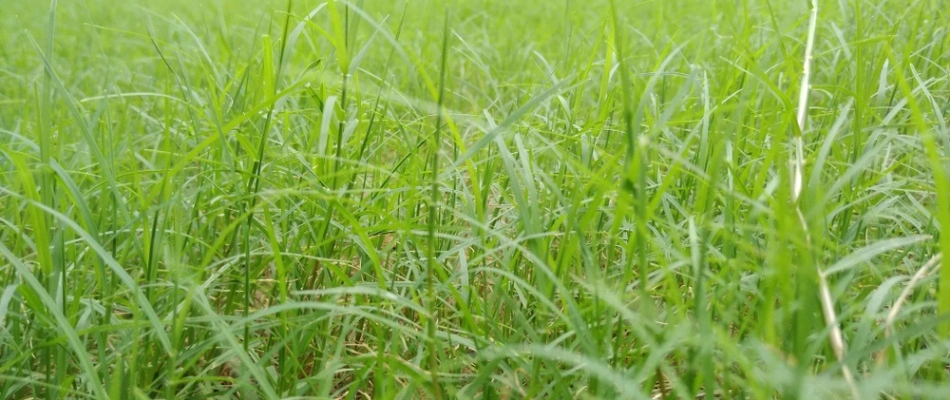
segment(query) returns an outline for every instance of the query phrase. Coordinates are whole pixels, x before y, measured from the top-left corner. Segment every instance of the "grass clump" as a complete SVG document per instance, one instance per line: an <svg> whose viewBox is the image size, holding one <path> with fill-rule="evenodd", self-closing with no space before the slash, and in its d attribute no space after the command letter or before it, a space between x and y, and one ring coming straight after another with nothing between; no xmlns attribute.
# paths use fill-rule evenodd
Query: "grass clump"
<svg viewBox="0 0 950 400"><path fill-rule="evenodd" d="M809 3L666 1L645 2L347 1L156 1L144 6L107 0L6 3L0 21L0 396L4 398L730 398L942 398L950 395L947 375L948 281L940 271L950 238L940 232L950 221L947 112L947 15L937 2L841 2L810 9Z"/></svg>

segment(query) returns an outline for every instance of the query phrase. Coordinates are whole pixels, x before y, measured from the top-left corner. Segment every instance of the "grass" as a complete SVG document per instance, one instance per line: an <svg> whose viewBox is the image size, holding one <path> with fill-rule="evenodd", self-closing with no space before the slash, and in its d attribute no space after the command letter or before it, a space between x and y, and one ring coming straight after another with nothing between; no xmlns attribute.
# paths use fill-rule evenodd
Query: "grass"
<svg viewBox="0 0 950 400"><path fill-rule="evenodd" d="M940 233L950 222L948 16L939 1L820 1L812 31L810 1L523 1L237 0L131 2L127 1L4 2L0 29L0 398L461 398L948 398L950 282L949 236ZM814 33L811 65L804 60Z"/></svg>

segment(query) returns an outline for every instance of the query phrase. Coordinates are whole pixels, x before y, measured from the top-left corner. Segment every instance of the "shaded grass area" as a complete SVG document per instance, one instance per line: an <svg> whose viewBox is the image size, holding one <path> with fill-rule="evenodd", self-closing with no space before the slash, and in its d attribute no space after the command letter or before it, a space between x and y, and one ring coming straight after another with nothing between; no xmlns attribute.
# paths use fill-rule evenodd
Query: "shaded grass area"
<svg viewBox="0 0 950 400"><path fill-rule="evenodd" d="M0 28L0 397L8 398L642 398L726 398L947 397L947 350L944 304L950 304L950 289L937 283L942 251L950 248L939 221L950 221L950 182L946 182L948 90L947 14L938 2L848 1L821 3L805 130L795 123L808 20L808 3L669 1L638 2L366 1L164 1L141 5L104 0L50 3L5 3ZM822 277L846 346L837 359L819 297ZM804 162L802 194L793 193L794 137L803 134ZM854 373L855 389L842 376L843 367Z"/></svg>

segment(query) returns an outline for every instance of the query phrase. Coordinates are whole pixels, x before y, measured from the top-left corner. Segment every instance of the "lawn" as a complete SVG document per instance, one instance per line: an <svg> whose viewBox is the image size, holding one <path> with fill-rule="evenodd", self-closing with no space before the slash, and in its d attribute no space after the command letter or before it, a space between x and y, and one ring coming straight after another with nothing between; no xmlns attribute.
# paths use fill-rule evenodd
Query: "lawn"
<svg viewBox="0 0 950 400"><path fill-rule="evenodd" d="M0 398L77 399L309 398L316 399L683 399L950 398L950 272L941 254L950 251L950 155L950 18L942 1L923 0L555 0L153 0L0 0Z"/></svg>

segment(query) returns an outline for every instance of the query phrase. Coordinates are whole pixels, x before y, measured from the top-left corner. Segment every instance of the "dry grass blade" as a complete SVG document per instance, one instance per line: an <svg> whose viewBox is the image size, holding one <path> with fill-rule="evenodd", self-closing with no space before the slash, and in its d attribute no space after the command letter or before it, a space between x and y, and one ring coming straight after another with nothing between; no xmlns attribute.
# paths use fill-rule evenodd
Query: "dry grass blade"
<svg viewBox="0 0 950 400"><path fill-rule="evenodd" d="M939 268L942 258L942 254L938 254L934 256L915 273L897 299L883 322L885 337L890 338L893 325L904 303L917 285L917 283L925 277L931 272ZM886 360L886 351L882 350L877 353L875 357L877 361L878 365L883 365Z"/></svg>
<svg viewBox="0 0 950 400"><path fill-rule="evenodd" d="M938 254L933 257L915 273L895 302L888 314L883 324L885 328L885 334L888 338L891 333L891 329L898 314L904 303L918 283L922 279L929 274L932 270L936 271L935 267L939 268L939 263L942 258L942 254Z"/></svg>
<svg viewBox="0 0 950 400"><path fill-rule="evenodd" d="M805 232L809 232L805 218L798 203L803 185L804 151L803 137L805 130L805 122L807 115L813 53L817 26L818 8L818 0L811 0L808 31L796 119L800 131L792 137L794 152L794 171L792 193L793 199L796 203L796 212ZM844 360L846 347L835 310L828 283L824 272L819 268L818 274L819 280L820 301L826 324L830 327L829 338L836 357L840 361ZM853 374L847 365L842 364L842 373L851 390L854 397L859 399L859 392Z"/></svg>
<svg viewBox="0 0 950 400"><path fill-rule="evenodd" d="M799 100L796 118L797 124L799 128L799 132L793 136L793 145L795 149L795 159L793 185L793 199L797 201L801 193L803 182L803 172L804 160L803 137L805 130L805 120L807 116L808 106L808 99L810 88L811 72L817 23L818 5L817 0L811 0L809 26L804 59L802 77L799 93Z"/></svg>

